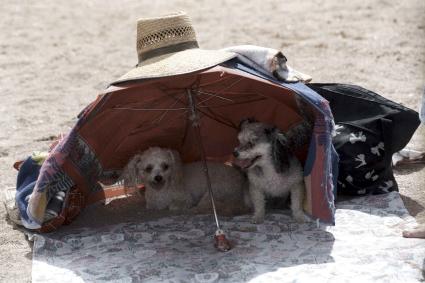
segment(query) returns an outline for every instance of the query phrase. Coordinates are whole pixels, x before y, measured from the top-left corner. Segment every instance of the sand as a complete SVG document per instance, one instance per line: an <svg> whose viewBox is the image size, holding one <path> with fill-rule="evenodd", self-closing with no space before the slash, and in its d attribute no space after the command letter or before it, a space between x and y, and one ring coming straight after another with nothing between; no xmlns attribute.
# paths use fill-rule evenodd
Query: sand
<svg viewBox="0 0 425 283"><path fill-rule="evenodd" d="M136 64L135 39L135 21L141 17L158 15L178 10L184 10L191 14L202 48L212 49L241 44L253 44L271 47L282 50L289 60L290 66L313 76L313 82L334 82L358 84L412 108L417 109L425 84L425 2L421 0L394 1L386 0L354 1L343 0L283 1L260 0L250 1L148 1L138 0L108 1L96 0L52 1L22 1L2 0L0 14L0 190L13 187L16 180L16 173L11 166L15 160L27 156L34 150L46 150L49 143L49 137L68 130L76 121L75 117L85 105L95 99L99 91ZM20 232L12 229L4 220L5 209L0 205L0 282L26 282L31 280L31 249ZM425 205L425 170L420 165L397 170L396 175L402 194L410 212L422 222ZM127 220L126 211L139 209L134 203L129 205L127 210L118 205L108 210L110 214L119 215L117 221ZM413 139L411 146L420 150L425 150L425 130L421 129ZM105 214L99 213L99 222L105 221ZM134 219L139 214L131 214Z"/></svg>

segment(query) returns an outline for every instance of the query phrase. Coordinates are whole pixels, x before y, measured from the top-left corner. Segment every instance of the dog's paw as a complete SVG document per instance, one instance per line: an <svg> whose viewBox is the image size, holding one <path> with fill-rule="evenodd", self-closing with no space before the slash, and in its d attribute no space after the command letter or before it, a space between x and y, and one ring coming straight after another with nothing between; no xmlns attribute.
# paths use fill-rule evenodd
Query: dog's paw
<svg viewBox="0 0 425 283"><path fill-rule="evenodd" d="M190 207L189 203L185 200L181 200L175 199L177 200L174 200L169 204L168 209L171 211L184 211L189 209Z"/></svg>
<svg viewBox="0 0 425 283"><path fill-rule="evenodd" d="M256 215L258 216L254 216L251 221L252 224L260 224L264 222L264 216L260 216Z"/></svg>
<svg viewBox="0 0 425 283"><path fill-rule="evenodd" d="M294 213L293 216L295 220L299 223L305 223L310 222L310 219L302 212L297 212L299 213Z"/></svg>
<svg viewBox="0 0 425 283"><path fill-rule="evenodd" d="M208 209L204 207L201 206L197 206L190 209L190 211L191 214L197 214L195 215L202 214L207 214L211 212L211 209Z"/></svg>
<svg viewBox="0 0 425 283"><path fill-rule="evenodd" d="M170 203L168 207L168 210L173 211L178 211L182 210L182 205L178 202L173 201L173 202Z"/></svg>
<svg viewBox="0 0 425 283"><path fill-rule="evenodd" d="M169 210L172 211L180 211L184 210L184 207L180 205L176 204L170 204L168 207Z"/></svg>

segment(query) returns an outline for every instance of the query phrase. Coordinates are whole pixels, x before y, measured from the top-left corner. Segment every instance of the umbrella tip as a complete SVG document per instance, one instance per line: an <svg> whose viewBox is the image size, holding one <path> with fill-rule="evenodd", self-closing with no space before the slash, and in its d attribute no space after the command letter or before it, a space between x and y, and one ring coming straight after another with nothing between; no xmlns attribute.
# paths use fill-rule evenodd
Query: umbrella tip
<svg viewBox="0 0 425 283"><path fill-rule="evenodd" d="M220 229L219 229L215 232L214 239L214 245L218 250L222 252L226 252L230 250L232 248L230 243L227 239L224 233L225 232Z"/></svg>

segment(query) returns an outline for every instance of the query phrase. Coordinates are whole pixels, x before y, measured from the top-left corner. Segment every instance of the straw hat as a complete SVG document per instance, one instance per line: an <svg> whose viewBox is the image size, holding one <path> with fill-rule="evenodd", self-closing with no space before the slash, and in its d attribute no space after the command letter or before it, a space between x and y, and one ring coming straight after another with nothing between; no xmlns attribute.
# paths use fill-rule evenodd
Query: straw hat
<svg viewBox="0 0 425 283"><path fill-rule="evenodd" d="M200 49L196 37L195 31L188 16L184 12L180 12L160 17L140 19L137 23L137 42L138 64L114 83L149 78L155 78L183 74L209 68L226 61L236 56L234 53L225 51Z"/></svg>

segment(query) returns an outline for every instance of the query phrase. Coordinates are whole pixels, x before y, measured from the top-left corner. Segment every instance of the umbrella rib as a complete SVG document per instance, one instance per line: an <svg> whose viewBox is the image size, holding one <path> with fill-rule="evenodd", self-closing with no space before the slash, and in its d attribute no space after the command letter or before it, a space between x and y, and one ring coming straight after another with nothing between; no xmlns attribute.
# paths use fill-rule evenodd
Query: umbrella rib
<svg viewBox="0 0 425 283"><path fill-rule="evenodd" d="M164 114L163 112L159 117L152 121L152 123L160 123L169 111L170 110L166 110L165 112L164 110ZM173 107L178 103L182 103L182 101L177 97L178 98L171 97L175 99L174 103L170 106ZM166 92L167 96L170 96L167 94ZM184 114L186 112L185 110Z"/></svg>
<svg viewBox="0 0 425 283"><path fill-rule="evenodd" d="M209 97L204 100L199 102L198 104L200 104L204 102L213 98L220 98L220 99L228 101L233 102L233 100L229 99L213 93L201 91L199 90L195 90L195 92L202 94L208 95Z"/></svg>
<svg viewBox="0 0 425 283"><path fill-rule="evenodd" d="M152 127L148 127L140 128L140 127L136 130L138 131L132 132L132 134L136 134L137 133L149 131L151 128ZM184 115L189 111L187 110L184 111L179 115L176 117L174 118L177 119ZM154 124L153 123L153 122L149 124L150 125Z"/></svg>
<svg viewBox="0 0 425 283"><path fill-rule="evenodd" d="M220 120L217 116L217 114L211 111L211 110L209 111L213 114L211 115L202 110L198 109L199 112L213 120L219 123L234 129L238 128L233 123L229 123L225 121Z"/></svg>
<svg viewBox="0 0 425 283"><path fill-rule="evenodd" d="M230 102L234 104L227 104L230 105L236 104L234 100L229 99L216 95L215 95L205 92L198 91L198 93L205 94L209 95L209 97L201 101L197 104L197 106L202 107L215 107L213 106L204 105L206 104L204 103L210 100L215 97L217 97L223 100L229 101Z"/></svg>
<svg viewBox="0 0 425 283"><path fill-rule="evenodd" d="M243 78L239 78L239 79L233 82L232 84L225 87L215 93L208 92L204 91L202 91L198 88L199 89L193 89L193 91L198 93L208 95L209 97L199 102L198 105L199 106L210 100L214 97L220 98L220 99L229 101L236 104L234 100L218 95L217 93L220 93L232 87L236 84L240 82L242 79ZM253 93L253 94L261 97L265 97L264 95L257 93Z"/></svg>
<svg viewBox="0 0 425 283"><path fill-rule="evenodd" d="M215 108L231 106L235 105L251 103L253 102L265 100L267 98L259 98L255 99L244 101L235 102L231 104L224 104L212 106L204 105L197 106L200 108Z"/></svg>
<svg viewBox="0 0 425 283"><path fill-rule="evenodd" d="M224 86L221 90L217 91L219 93L228 89L232 88L233 86L241 81L242 81L243 78L238 78L238 79L234 81L234 82L227 86Z"/></svg>
<svg viewBox="0 0 425 283"><path fill-rule="evenodd" d="M217 80L202 84L198 84L198 87L205 87L205 86L218 84L220 82L222 85L222 81L230 80L234 78L232 77L225 78L221 77ZM221 90L217 92L219 92L226 89L227 88L229 88L243 79L245 78L240 77L228 86L224 86L226 87Z"/></svg>
<svg viewBox="0 0 425 283"><path fill-rule="evenodd" d="M220 93L232 87L236 84L240 82L243 78L239 78L229 85L224 87L221 89L215 92L215 94L209 92L205 92L200 90L200 85L197 86L197 89L192 89L192 91L204 94L211 96L207 99L206 100L210 100L213 97L217 97L224 100L228 100L233 102L232 100L218 95L218 93ZM220 81L225 80L228 78L221 79L220 77L220 79L208 84L202 85L204 86L214 84ZM204 101L201 102L205 102L205 100ZM230 77L229 79L231 79Z"/></svg>
<svg viewBox="0 0 425 283"><path fill-rule="evenodd" d="M152 124L159 123L160 123L170 110L165 110L165 111L151 122ZM179 101L175 101L171 106L172 107L174 107L178 102Z"/></svg>
<svg viewBox="0 0 425 283"><path fill-rule="evenodd" d="M188 110L190 109L186 107L182 108L133 108L121 107L112 108L115 110L123 110L140 111L175 111Z"/></svg>

